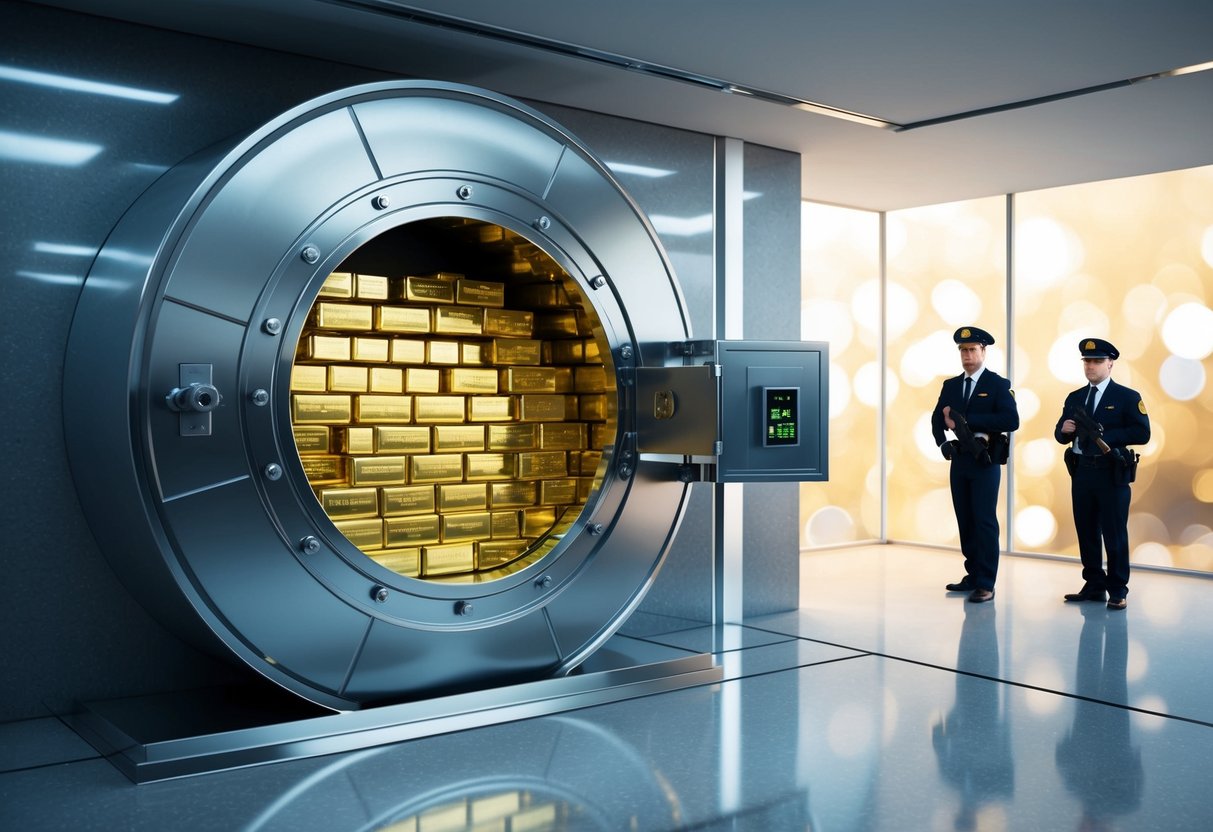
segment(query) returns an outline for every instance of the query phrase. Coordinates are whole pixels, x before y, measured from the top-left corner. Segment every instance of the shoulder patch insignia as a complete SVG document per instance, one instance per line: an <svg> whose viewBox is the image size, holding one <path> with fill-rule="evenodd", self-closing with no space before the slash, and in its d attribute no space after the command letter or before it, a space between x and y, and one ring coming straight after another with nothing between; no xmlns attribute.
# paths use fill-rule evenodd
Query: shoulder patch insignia
<svg viewBox="0 0 1213 832"><path fill-rule="evenodd" d="M1138 408L1141 414L1146 415L1147 413L1146 407L1144 404L1144 400L1139 399Z"/></svg>
<svg viewBox="0 0 1213 832"><path fill-rule="evenodd" d="M1015 392L1013 388L1011 389L1009 389L1010 396L1011 395L1014 399L1015 395Z"/></svg>

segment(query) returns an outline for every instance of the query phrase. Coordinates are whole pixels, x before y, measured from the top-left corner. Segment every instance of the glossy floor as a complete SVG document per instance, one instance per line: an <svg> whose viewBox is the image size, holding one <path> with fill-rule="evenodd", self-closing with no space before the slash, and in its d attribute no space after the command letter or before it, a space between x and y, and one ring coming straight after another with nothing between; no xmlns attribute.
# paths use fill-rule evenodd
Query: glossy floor
<svg viewBox="0 0 1213 832"><path fill-rule="evenodd" d="M1213 768L1213 582L1206 578L1136 571L1127 612L1110 612L1101 604L1061 604L1061 594L1077 589L1078 566L1064 561L1004 557L995 601L980 606L943 592L943 584L959 577L957 554L902 546L871 546L805 555L802 566L802 609L712 631L641 617L625 628L631 637L721 656L725 682L340 755L135 786L54 719L0 725L0 829L420 830L850 830L1053 829L1200 830L1213 828L1209 773Z"/></svg>

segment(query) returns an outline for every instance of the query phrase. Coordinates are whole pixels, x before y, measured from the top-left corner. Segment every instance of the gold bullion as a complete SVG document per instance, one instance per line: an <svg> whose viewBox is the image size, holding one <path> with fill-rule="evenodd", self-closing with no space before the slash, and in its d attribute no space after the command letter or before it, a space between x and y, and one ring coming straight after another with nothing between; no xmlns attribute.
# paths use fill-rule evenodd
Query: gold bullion
<svg viewBox="0 0 1213 832"><path fill-rule="evenodd" d="M384 545L389 548L405 546L416 546L439 542L440 523L438 514L386 518L383 522L384 526Z"/></svg>
<svg viewBox="0 0 1213 832"><path fill-rule="evenodd" d="M410 486L391 486L380 488L380 514L385 517L419 514L432 514L436 511L435 485L412 485Z"/></svg>
<svg viewBox="0 0 1213 832"><path fill-rule="evenodd" d="M390 362L396 364L424 364L426 360L426 342L422 340L402 339L392 339L390 345Z"/></svg>
<svg viewBox="0 0 1213 832"><path fill-rule="evenodd" d="M431 447L430 442L430 428L423 426L378 426L374 426L375 442L374 448L376 453L428 453Z"/></svg>
<svg viewBox="0 0 1213 832"><path fill-rule="evenodd" d="M555 375L555 392L562 393L570 393L574 391L574 384L573 367L553 367Z"/></svg>
<svg viewBox="0 0 1213 832"><path fill-rule="evenodd" d="M539 394L526 394L518 396L518 418L523 422L540 421L557 421L565 419L567 413L566 406L568 397L557 394L553 395Z"/></svg>
<svg viewBox="0 0 1213 832"><path fill-rule="evenodd" d="M515 465L514 454L492 453L467 453L465 457L465 477L469 482L476 481L508 480L512 478Z"/></svg>
<svg viewBox="0 0 1213 832"><path fill-rule="evenodd" d="M367 485L387 485L404 484L407 480L407 469L409 457L401 456L352 457L349 462L349 476L351 484L356 486Z"/></svg>
<svg viewBox="0 0 1213 832"><path fill-rule="evenodd" d="M527 482L509 481L511 482L489 483L489 506L493 509L533 506L536 502L537 494L537 484L533 482Z"/></svg>
<svg viewBox="0 0 1213 832"><path fill-rule="evenodd" d="M435 575L469 571L474 568L475 546L473 542L461 543L437 546L422 546L423 571L424 575Z"/></svg>
<svg viewBox="0 0 1213 832"><path fill-rule="evenodd" d="M404 391L408 393L438 393L440 389L441 376L439 370L430 368L410 367L404 370Z"/></svg>
<svg viewBox="0 0 1213 832"><path fill-rule="evenodd" d="M365 554L381 566L403 576L416 577L420 575L420 547L412 547L412 548L364 550Z"/></svg>
<svg viewBox="0 0 1213 832"><path fill-rule="evenodd" d="M346 482L346 458L339 456L307 456L300 459L306 477L311 484L330 484Z"/></svg>
<svg viewBox="0 0 1213 832"><path fill-rule="evenodd" d="M451 393L474 394L494 394L498 392L498 371L489 368L471 367L458 367L443 370L443 387L445 392Z"/></svg>
<svg viewBox="0 0 1213 832"><path fill-rule="evenodd" d="M565 505L577 502L577 481L573 478L563 478L561 479L548 479L540 481L539 503L543 505Z"/></svg>
<svg viewBox="0 0 1213 832"><path fill-rule="evenodd" d="M370 367L369 371L368 388L370 392L383 393L400 393L403 389L403 370L399 368L383 367Z"/></svg>
<svg viewBox="0 0 1213 832"><path fill-rule="evenodd" d="M455 365L459 363L460 353L460 344L456 341L427 341L426 361L430 364Z"/></svg>
<svg viewBox="0 0 1213 832"><path fill-rule="evenodd" d="M585 359L584 348L585 341L578 339L564 339L544 343L545 360L554 364L566 365L583 363Z"/></svg>
<svg viewBox="0 0 1213 832"><path fill-rule="evenodd" d="M481 425L464 425L438 425L433 427L433 448L436 453L459 451L480 451L484 449L485 443L485 428Z"/></svg>
<svg viewBox="0 0 1213 832"><path fill-rule="evenodd" d="M469 421L478 422L509 421L513 419L514 409L514 398L507 396L469 396L468 400L467 417Z"/></svg>
<svg viewBox="0 0 1213 832"><path fill-rule="evenodd" d="M568 395L564 396L565 402L565 421L578 421L580 418L580 397L576 395Z"/></svg>
<svg viewBox="0 0 1213 832"><path fill-rule="evenodd" d="M309 335L304 343L304 355L307 359L321 361L349 361L351 357L351 338L344 336L333 336Z"/></svg>
<svg viewBox="0 0 1213 832"><path fill-rule="evenodd" d="M483 569L492 568L506 564L524 553L528 547L527 541L518 539L501 539L503 540L481 541L477 546L477 569Z"/></svg>
<svg viewBox="0 0 1213 832"><path fill-rule="evenodd" d="M598 341L592 338L586 338L583 343L583 352L585 362L590 363L601 361L601 352Z"/></svg>
<svg viewBox="0 0 1213 832"><path fill-rule="evenodd" d="M504 228L497 225L485 224L477 227L479 242L485 244L503 242L506 240L506 233Z"/></svg>
<svg viewBox="0 0 1213 832"><path fill-rule="evenodd" d="M341 519L364 517L377 517L379 513L378 489L373 487L362 488L325 488L317 490L317 495L323 509L330 518Z"/></svg>
<svg viewBox="0 0 1213 832"><path fill-rule="evenodd" d="M379 305L375 309L374 325L376 330L395 333L427 333L431 331L431 320L430 309L423 307L412 307Z"/></svg>
<svg viewBox="0 0 1213 832"><path fill-rule="evenodd" d="M441 514L441 537L443 543L491 539L491 517L489 512L465 512L445 514Z"/></svg>
<svg viewBox="0 0 1213 832"><path fill-rule="evenodd" d="M512 290L511 294L514 302L521 306L537 308L560 308L568 306L570 302L569 298L562 285L555 283L524 285Z"/></svg>
<svg viewBox="0 0 1213 832"><path fill-rule="evenodd" d="M463 458L461 454L437 454L435 455L414 455L409 458L409 482L416 483L462 482Z"/></svg>
<svg viewBox="0 0 1213 832"><path fill-rule="evenodd" d="M554 339L574 337L579 334L578 320L576 314L571 310L563 311L547 311L536 314L534 331L537 337Z"/></svg>
<svg viewBox="0 0 1213 832"><path fill-rule="evenodd" d="M465 305L472 305L484 307L504 307L504 283L471 279L467 278L462 278L455 281L455 303Z"/></svg>
<svg viewBox="0 0 1213 832"><path fill-rule="evenodd" d="M571 455L571 468L575 468L575 472L583 476L593 476L596 472L602 457L602 451L581 451L583 452Z"/></svg>
<svg viewBox="0 0 1213 832"><path fill-rule="evenodd" d="M491 451L504 450L528 450L538 448L538 424L489 424L487 428L487 436L486 449Z"/></svg>
<svg viewBox="0 0 1213 832"><path fill-rule="evenodd" d="M326 367L322 365L305 365L297 364L292 367L290 386L291 391L310 392L327 392L327 378Z"/></svg>
<svg viewBox="0 0 1213 832"><path fill-rule="evenodd" d="M459 483L438 485L438 512L456 511L483 510L487 509L487 489L484 483Z"/></svg>
<svg viewBox="0 0 1213 832"><path fill-rule="evenodd" d="M594 477L579 477L577 481L578 482L577 499L578 503L584 503L588 501L596 481Z"/></svg>
<svg viewBox="0 0 1213 832"><path fill-rule="evenodd" d="M292 428L297 451L301 454L326 454L330 452L330 435L329 428L324 426L311 426L299 425Z"/></svg>
<svg viewBox="0 0 1213 832"><path fill-rule="evenodd" d="M363 305L327 302L319 302L312 308L309 324L317 328L328 330L347 330L366 331L372 329L372 307Z"/></svg>
<svg viewBox="0 0 1213 832"><path fill-rule="evenodd" d="M381 338L354 337L352 345L350 358L356 361L385 363L389 362L390 346L390 340Z"/></svg>
<svg viewBox="0 0 1213 832"><path fill-rule="evenodd" d="M328 365L328 391L335 392L366 392L368 388L368 369L364 367L341 365Z"/></svg>
<svg viewBox="0 0 1213 832"><path fill-rule="evenodd" d="M338 272L332 272L326 279L319 292L317 297L326 298L348 299L353 296L354 279L352 273Z"/></svg>
<svg viewBox="0 0 1213 832"><path fill-rule="evenodd" d="M334 424L349 423L351 415L351 397L346 395L294 394L291 396L292 406L292 421L296 424Z"/></svg>
<svg viewBox="0 0 1213 832"><path fill-rule="evenodd" d="M483 331L484 309L477 307L455 307L442 306L434 308L433 331L437 334L460 335L480 335Z"/></svg>
<svg viewBox="0 0 1213 832"><path fill-rule="evenodd" d="M376 275L356 274L355 279L355 297L364 300L388 300L389 284L389 277Z"/></svg>
<svg viewBox="0 0 1213 832"><path fill-rule="evenodd" d="M376 452L374 429L369 427L346 427L340 431L341 440L340 449L343 453L351 455L370 455Z"/></svg>
<svg viewBox="0 0 1213 832"><path fill-rule="evenodd" d="M614 426L606 423L590 424L590 448L603 449L609 444L613 444L614 434Z"/></svg>
<svg viewBox="0 0 1213 832"><path fill-rule="evenodd" d="M504 538L516 538L520 531L520 519L518 510L492 511L492 535L493 539Z"/></svg>
<svg viewBox="0 0 1213 832"><path fill-rule="evenodd" d="M585 424L578 422L554 422L537 425L539 439L538 448L544 450L579 450L587 447L587 433Z"/></svg>
<svg viewBox="0 0 1213 832"><path fill-rule="evenodd" d="M607 417L607 398L605 394L587 394L577 397L579 401L578 413L581 420L588 421L605 421Z"/></svg>
<svg viewBox="0 0 1213 832"><path fill-rule="evenodd" d="M534 313L527 310L497 309L485 309L483 321L483 334L487 336L499 336L521 338L531 338L534 328Z"/></svg>
<svg viewBox="0 0 1213 832"><path fill-rule="evenodd" d="M487 363L487 347L479 342L460 342L460 363L464 365L483 365Z"/></svg>
<svg viewBox="0 0 1213 832"><path fill-rule="evenodd" d="M465 419L465 396L417 396L415 404L415 422L420 423L463 423Z"/></svg>
<svg viewBox="0 0 1213 832"><path fill-rule="evenodd" d="M411 276L406 278L401 286L405 300L438 303L454 303L454 282L449 280Z"/></svg>
<svg viewBox="0 0 1213 832"><path fill-rule="evenodd" d="M548 532L556 522L556 509L552 507L535 507L521 510L522 531L523 537L538 537Z"/></svg>
<svg viewBox="0 0 1213 832"><path fill-rule="evenodd" d="M530 339L514 339L494 338L490 344L489 355L489 362L494 365L539 365L542 353L542 341Z"/></svg>
<svg viewBox="0 0 1213 832"><path fill-rule="evenodd" d="M413 405L413 397L408 395L366 394L355 396L355 409L354 420L360 422L385 423L407 423L412 421Z"/></svg>
<svg viewBox="0 0 1213 832"><path fill-rule="evenodd" d="M379 548L383 546L383 521L377 517L373 519L355 519L335 520L334 524L341 533L354 545L359 548Z"/></svg>
<svg viewBox="0 0 1213 832"><path fill-rule="evenodd" d="M500 384L502 392L517 393L556 393L556 372L554 367L525 367L510 367L500 371Z"/></svg>
<svg viewBox="0 0 1213 832"><path fill-rule="evenodd" d="M566 451L531 451L518 453L515 474L516 478L526 480L554 477L565 477L568 472Z"/></svg>
<svg viewBox="0 0 1213 832"><path fill-rule="evenodd" d="M575 391L579 393L591 393L602 392L607 389L607 382L605 368L600 365L583 365L574 368L574 380Z"/></svg>

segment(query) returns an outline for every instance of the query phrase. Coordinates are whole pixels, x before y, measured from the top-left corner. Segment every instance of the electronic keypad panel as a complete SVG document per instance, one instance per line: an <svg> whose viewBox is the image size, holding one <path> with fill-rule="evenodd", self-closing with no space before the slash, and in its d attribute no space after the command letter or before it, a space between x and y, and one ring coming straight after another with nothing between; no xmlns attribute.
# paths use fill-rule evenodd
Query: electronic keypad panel
<svg viewBox="0 0 1213 832"><path fill-rule="evenodd" d="M763 444L768 447L777 446L785 447L798 445L800 436L799 425L799 397L800 389L796 387L767 387L763 389L764 413Z"/></svg>

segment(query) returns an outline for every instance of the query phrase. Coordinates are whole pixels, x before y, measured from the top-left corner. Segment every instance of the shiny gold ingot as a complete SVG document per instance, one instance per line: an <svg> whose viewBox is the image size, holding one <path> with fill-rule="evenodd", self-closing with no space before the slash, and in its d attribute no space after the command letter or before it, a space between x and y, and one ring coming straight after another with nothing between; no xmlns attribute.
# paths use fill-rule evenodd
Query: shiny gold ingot
<svg viewBox="0 0 1213 832"><path fill-rule="evenodd" d="M562 479L546 479L539 482L539 503L543 505L565 505L577 503L577 481L573 478L564 478Z"/></svg>
<svg viewBox="0 0 1213 832"><path fill-rule="evenodd" d="M555 378L555 392L560 393L572 393L574 390L574 382L573 367L553 367Z"/></svg>
<svg viewBox="0 0 1213 832"><path fill-rule="evenodd" d="M368 388L368 368L364 367L341 365L329 365L327 377L328 391L333 392L366 392Z"/></svg>
<svg viewBox="0 0 1213 832"><path fill-rule="evenodd" d="M433 449L435 453L440 453L470 451L483 451L485 446L485 428L481 425L437 425L432 428L433 434Z"/></svg>
<svg viewBox="0 0 1213 832"><path fill-rule="evenodd" d="M317 490L317 496L326 514L333 520L366 517L377 517L379 513L379 490L373 487L365 488L325 488Z"/></svg>
<svg viewBox="0 0 1213 832"><path fill-rule="evenodd" d="M531 451L518 453L516 459L515 478L525 480L558 477L564 477L568 474L567 455L565 451Z"/></svg>
<svg viewBox="0 0 1213 832"><path fill-rule="evenodd" d="M567 397L563 395L526 394L518 396L518 419L524 422L547 421L556 421L565 420L567 413Z"/></svg>
<svg viewBox="0 0 1213 832"><path fill-rule="evenodd" d="M407 483L409 457L403 456L352 457L349 462L349 479L351 484L356 486L371 485L392 485Z"/></svg>
<svg viewBox="0 0 1213 832"><path fill-rule="evenodd" d="M602 451L583 451L579 453L570 455L570 466L573 470L572 473L577 473L583 476L591 476L595 475L602 458Z"/></svg>
<svg viewBox="0 0 1213 832"><path fill-rule="evenodd" d="M305 365L297 364L292 367L290 385L291 391L320 393L327 392L327 376L326 367L322 365Z"/></svg>
<svg viewBox="0 0 1213 832"><path fill-rule="evenodd" d="M596 482L596 477L585 476L587 477L579 477L577 481L578 483L577 500L580 504L588 501Z"/></svg>
<svg viewBox="0 0 1213 832"><path fill-rule="evenodd" d="M547 363L563 365L582 364L585 360L584 341L579 339L564 339L544 343L545 360Z"/></svg>
<svg viewBox="0 0 1213 832"><path fill-rule="evenodd" d="M430 309L423 307L412 307L379 305L375 307L374 320L374 328L379 331L393 333L415 333L422 334L431 332L431 318Z"/></svg>
<svg viewBox="0 0 1213 832"><path fill-rule="evenodd" d="M538 431L538 448L542 450L580 450L587 447L587 433L585 424L578 422L551 422L537 425Z"/></svg>
<svg viewBox="0 0 1213 832"><path fill-rule="evenodd" d="M579 333L579 326L576 314L570 310L564 311L549 311L536 314L534 332L536 336L542 339L555 339L576 337Z"/></svg>
<svg viewBox="0 0 1213 832"><path fill-rule="evenodd" d="M492 539L505 539L516 538L519 534L521 529L519 512L515 510L491 512L492 520Z"/></svg>
<svg viewBox="0 0 1213 832"><path fill-rule="evenodd" d="M411 485L409 486L388 486L379 489L380 495L379 513L385 517L424 514L434 514L436 510L435 485Z"/></svg>
<svg viewBox="0 0 1213 832"><path fill-rule="evenodd" d="M466 365L482 365L487 364L487 349L486 345L473 341L473 342L460 342L460 358L459 363Z"/></svg>
<svg viewBox="0 0 1213 832"><path fill-rule="evenodd" d="M471 305L485 307L504 307L504 284L499 282L485 281L466 278L462 278L455 281L455 303L463 305Z"/></svg>
<svg viewBox="0 0 1213 832"><path fill-rule="evenodd" d="M351 397L347 395L291 394L292 410L292 422L296 424L339 424L348 423L351 418Z"/></svg>
<svg viewBox="0 0 1213 832"><path fill-rule="evenodd" d="M471 542L434 546L422 546L423 575L439 575L470 571L474 568L475 556L475 544Z"/></svg>
<svg viewBox="0 0 1213 832"><path fill-rule="evenodd" d="M502 392L515 393L556 393L556 372L554 367L524 367L510 367L500 371L500 386Z"/></svg>
<svg viewBox="0 0 1213 832"><path fill-rule="evenodd" d="M441 376L440 371L436 369L419 367L409 367L404 370L404 392L409 393L422 393L431 394L440 392Z"/></svg>
<svg viewBox="0 0 1213 832"><path fill-rule="evenodd" d="M428 341L426 352L426 360L428 364L457 365L460 359L460 343L456 341Z"/></svg>
<svg viewBox="0 0 1213 832"><path fill-rule="evenodd" d="M494 365L539 365L542 353L542 341L530 339L514 339L494 338L490 345L489 356L489 362Z"/></svg>
<svg viewBox="0 0 1213 832"><path fill-rule="evenodd" d="M515 508L533 506L536 502L538 489L536 482L527 482L509 481L511 482L489 483L489 508L494 509Z"/></svg>
<svg viewBox="0 0 1213 832"><path fill-rule="evenodd" d="M582 421L606 421L608 412L606 394L586 394L578 397L579 401L578 415Z"/></svg>
<svg viewBox="0 0 1213 832"><path fill-rule="evenodd" d="M376 453L374 427L347 427L340 430L340 452L350 455L370 455Z"/></svg>
<svg viewBox="0 0 1213 832"><path fill-rule="evenodd" d="M563 286L557 283L548 283L546 284L533 284L512 288L511 295L513 302L520 306L535 308L553 309L566 307L570 304L570 300Z"/></svg>
<svg viewBox="0 0 1213 832"><path fill-rule="evenodd" d="M461 454L437 454L435 455L414 455L409 458L409 482L416 483L461 482L463 477L463 458Z"/></svg>
<svg viewBox="0 0 1213 832"><path fill-rule="evenodd" d="M492 453L467 453L465 457L465 479L469 481L498 481L512 479L515 463L514 454Z"/></svg>
<svg viewBox="0 0 1213 832"><path fill-rule="evenodd" d="M467 400L467 420L474 422L510 421L514 418L514 398L507 396L470 396Z"/></svg>
<svg viewBox="0 0 1213 832"><path fill-rule="evenodd" d="M477 307L451 307L441 306L435 308L433 319L433 330L435 334L454 335L480 335L483 331L484 309Z"/></svg>
<svg viewBox="0 0 1213 832"><path fill-rule="evenodd" d="M413 548L364 550L365 554L381 566L406 577L418 577L420 573L420 565L421 551L419 547L411 547Z"/></svg>
<svg viewBox="0 0 1213 832"><path fill-rule="evenodd" d="M493 451L509 451L538 449L538 424L490 424L486 426L487 432L486 450Z"/></svg>
<svg viewBox="0 0 1213 832"><path fill-rule="evenodd" d="M385 363L389 362L390 352L390 340L381 338L353 337L350 358L355 361Z"/></svg>
<svg viewBox="0 0 1213 832"><path fill-rule="evenodd" d="M300 457L300 461L306 477L311 484L332 484L347 482L346 464L347 458L340 456L317 456Z"/></svg>
<svg viewBox="0 0 1213 832"><path fill-rule="evenodd" d="M304 357L311 360L337 362L350 361L352 352L351 339L347 336L333 336L311 335L304 339L303 348Z"/></svg>
<svg viewBox="0 0 1213 832"><path fill-rule="evenodd" d="M596 393L605 391L607 387L607 379L604 366L599 365L590 365L586 366L579 366L574 368L574 388L577 393Z"/></svg>
<svg viewBox="0 0 1213 832"><path fill-rule="evenodd" d="M477 547L477 569L484 569L492 568L503 565L517 558L527 550L528 546L526 540L514 539L501 539L503 540L481 541Z"/></svg>
<svg viewBox="0 0 1213 832"><path fill-rule="evenodd" d="M318 294L318 298L350 299L353 295L354 277L352 273L334 272L327 277Z"/></svg>
<svg viewBox="0 0 1213 832"><path fill-rule="evenodd" d="M400 286L405 300L433 303L454 303L454 282L449 280L410 276L406 278Z"/></svg>
<svg viewBox="0 0 1213 832"><path fill-rule="evenodd" d="M480 243L487 244L504 242L506 239L506 232L504 228L498 225L486 224L478 226L478 239Z"/></svg>
<svg viewBox="0 0 1213 832"><path fill-rule="evenodd" d="M401 339L392 339L390 343L390 361L394 364L425 364L427 359L427 343L423 340Z"/></svg>
<svg viewBox="0 0 1213 832"><path fill-rule="evenodd" d="M448 543L481 540L488 540L491 536L491 515L487 512L464 512L460 513L441 514L441 538L443 543Z"/></svg>
<svg viewBox="0 0 1213 832"><path fill-rule="evenodd" d="M443 423L461 423L465 422L466 397L460 396L418 396L415 401L414 412L416 422L428 424Z"/></svg>
<svg viewBox="0 0 1213 832"><path fill-rule="evenodd" d="M414 398L408 395L399 395L364 394L355 396L355 405L354 420L359 422L386 423L398 424L411 422L414 406Z"/></svg>
<svg viewBox="0 0 1213 832"><path fill-rule="evenodd" d="M423 546L427 544L440 542L440 523L438 514L384 518L383 522L384 530L384 545L388 548L410 546Z"/></svg>
<svg viewBox="0 0 1213 832"><path fill-rule="evenodd" d="M584 359L586 363L596 363L601 361L601 351L597 340L590 338L583 341L583 347Z"/></svg>
<svg viewBox="0 0 1213 832"><path fill-rule="evenodd" d="M309 324L319 329L338 330L368 331L372 328L373 318L373 310L370 306L354 304L327 302L319 302L312 308Z"/></svg>
<svg viewBox="0 0 1213 832"><path fill-rule="evenodd" d="M448 393L469 394L496 394L498 390L498 373L495 369L476 367L457 367L443 370L443 391Z"/></svg>
<svg viewBox="0 0 1213 832"><path fill-rule="evenodd" d="M556 509L551 507L534 507L521 510L522 537L538 537L547 533L552 528L556 521Z"/></svg>
<svg viewBox="0 0 1213 832"><path fill-rule="evenodd" d="M531 338L534 330L534 313L527 310L497 309L486 309L483 318L483 335L488 336L498 336L518 338Z"/></svg>
<svg viewBox="0 0 1213 832"><path fill-rule="evenodd" d="M355 279L355 296L362 300L387 300L389 296L389 286L390 282L388 277L376 275L356 274Z"/></svg>
<svg viewBox="0 0 1213 832"><path fill-rule="evenodd" d="M590 448L603 449L608 445L613 443L615 426L608 424L601 424L598 423L590 425Z"/></svg>
<svg viewBox="0 0 1213 832"><path fill-rule="evenodd" d="M456 484L442 484L437 486L437 503L439 512L458 511L482 511L487 509L487 486L483 483L460 483Z"/></svg>
<svg viewBox="0 0 1213 832"><path fill-rule="evenodd" d="M293 426L292 430L297 451L301 454L326 454L330 452L330 432L328 427L299 425Z"/></svg>
<svg viewBox="0 0 1213 832"><path fill-rule="evenodd" d="M399 393L403 391L403 370L399 368L383 367L369 367L368 388L370 392L379 393Z"/></svg>
<svg viewBox="0 0 1213 832"><path fill-rule="evenodd" d="M428 453L431 449L430 428L423 426L378 426L373 427L375 438L375 453Z"/></svg>
<svg viewBox="0 0 1213 832"><path fill-rule="evenodd" d="M384 542L383 523L382 519L353 519L335 520L334 524L337 528L352 544L360 549L370 548L375 549L382 547Z"/></svg>

